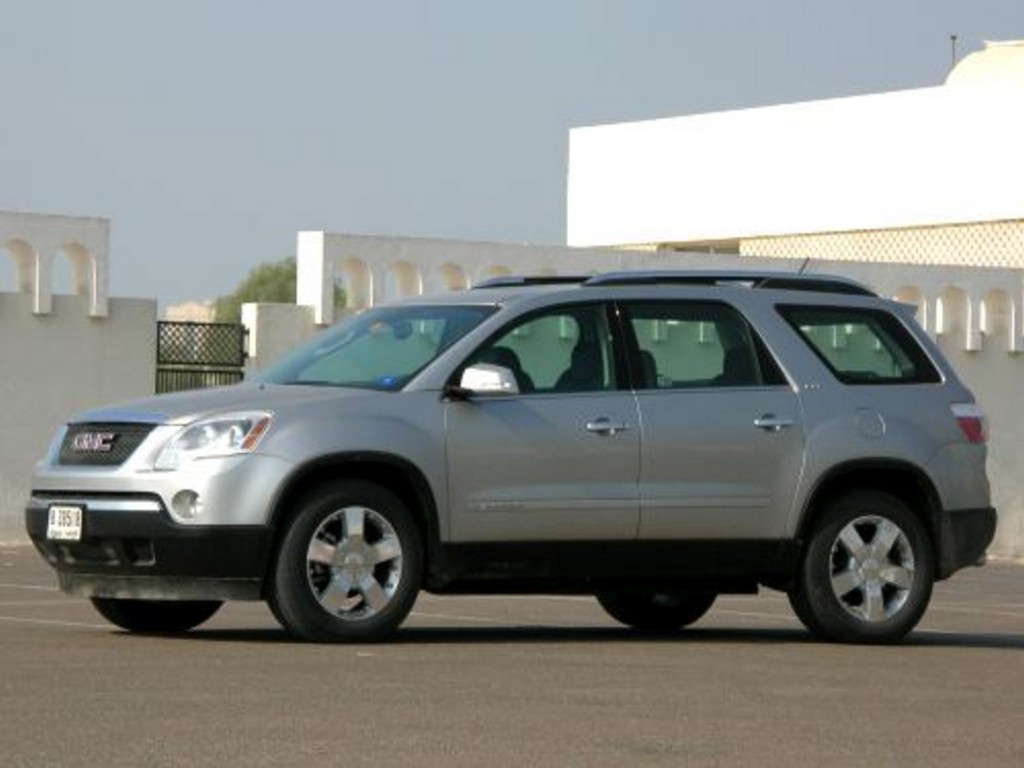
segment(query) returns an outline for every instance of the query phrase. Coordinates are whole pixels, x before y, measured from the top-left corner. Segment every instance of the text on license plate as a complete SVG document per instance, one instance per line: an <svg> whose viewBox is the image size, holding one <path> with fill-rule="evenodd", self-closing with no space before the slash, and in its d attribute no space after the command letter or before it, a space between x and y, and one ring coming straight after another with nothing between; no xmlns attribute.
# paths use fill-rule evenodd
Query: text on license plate
<svg viewBox="0 0 1024 768"><path fill-rule="evenodd" d="M66 541L80 541L82 536L83 508L79 506L54 505L49 508L49 513L47 533L47 538L51 540Z"/></svg>

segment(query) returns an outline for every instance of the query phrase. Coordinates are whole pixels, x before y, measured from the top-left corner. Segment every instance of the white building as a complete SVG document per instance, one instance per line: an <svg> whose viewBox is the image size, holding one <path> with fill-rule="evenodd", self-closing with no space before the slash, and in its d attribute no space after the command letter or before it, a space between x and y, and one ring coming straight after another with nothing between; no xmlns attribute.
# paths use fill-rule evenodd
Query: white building
<svg viewBox="0 0 1024 768"><path fill-rule="evenodd" d="M944 85L929 88L571 130L568 195L568 243L573 246L636 247L655 250L716 249L752 255L859 260L872 262L1024 267L1024 153L1020 153L1020 138L1024 133L1024 42L988 43L983 51L967 56L952 70Z"/></svg>

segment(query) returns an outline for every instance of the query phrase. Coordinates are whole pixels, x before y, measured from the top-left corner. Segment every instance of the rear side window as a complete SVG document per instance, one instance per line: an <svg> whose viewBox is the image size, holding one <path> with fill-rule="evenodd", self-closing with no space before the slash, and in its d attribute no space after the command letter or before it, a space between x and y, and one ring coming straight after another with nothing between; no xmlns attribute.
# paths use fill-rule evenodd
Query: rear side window
<svg viewBox="0 0 1024 768"><path fill-rule="evenodd" d="M680 302L623 302L621 306L637 346L639 375L633 376L638 389L665 389L719 387L755 387L786 384L785 378L745 319L730 306L714 303Z"/></svg>
<svg viewBox="0 0 1024 768"><path fill-rule="evenodd" d="M850 384L908 384L941 382L941 376L912 335L896 317L882 310L827 306L779 306L778 311L842 383Z"/></svg>

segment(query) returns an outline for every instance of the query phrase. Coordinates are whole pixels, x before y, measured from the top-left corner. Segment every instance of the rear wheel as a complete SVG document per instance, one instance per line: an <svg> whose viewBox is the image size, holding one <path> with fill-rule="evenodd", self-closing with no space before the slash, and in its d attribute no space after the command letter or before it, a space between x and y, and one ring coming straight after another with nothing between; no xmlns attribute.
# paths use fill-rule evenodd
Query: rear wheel
<svg viewBox="0 0 1024 768"><path fill-rule="evenodd" d="M379 486L361 481L348 481L331 485L302 503L280 546L270 599L271 610L286 629L306 640L322 642L380 640L392 633L408 615L419 591L422 566L422 547L419 531L408 509L393 493Z"/></svg>
<svg viewBox="0 0 1024 768"><path fill-rule="evenodd" d="M215 614L222 604L218 601L187 601L94 598L90 600L98 612L115 625L129 631L143 633L178 633L187 631L203 623Z"/></svg>
<svg viewBox="0 0 1024 768"><path fill-rule="evenodd" d="M898 641L916 626L930 601L934 576L934 555L928 534L920 519L898 499L883 492L863 490L847 494L828 508L811 536L795 587L788 595L797 615L812 632L830 640L863 643L889 643Z"/></svg>
<svg viewBox="0 0 1024 768"><path fill-rule="evenodd" d="M611 617L626 625L642 631L662 632L678 630L697 621L710 609L716 598L716 593L692 592L603 592L596 595L598 602Z"/></svg>

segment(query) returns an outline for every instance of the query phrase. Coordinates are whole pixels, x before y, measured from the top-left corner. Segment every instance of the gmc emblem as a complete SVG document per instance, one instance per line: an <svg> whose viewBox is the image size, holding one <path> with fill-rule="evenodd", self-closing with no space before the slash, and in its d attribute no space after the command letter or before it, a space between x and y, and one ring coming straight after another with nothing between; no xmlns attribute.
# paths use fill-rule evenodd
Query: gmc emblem
<svg viewBox="0 0 1024 768"><path fill-rule="evenodd" d="M112 450L117 436L115 433L105 432L83 432L74 436L72 443L73 450L80 453L106 453Z"/></svg>

